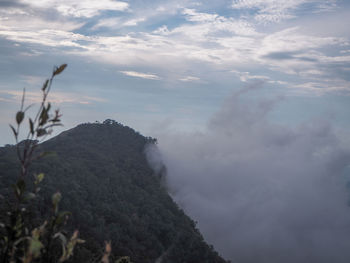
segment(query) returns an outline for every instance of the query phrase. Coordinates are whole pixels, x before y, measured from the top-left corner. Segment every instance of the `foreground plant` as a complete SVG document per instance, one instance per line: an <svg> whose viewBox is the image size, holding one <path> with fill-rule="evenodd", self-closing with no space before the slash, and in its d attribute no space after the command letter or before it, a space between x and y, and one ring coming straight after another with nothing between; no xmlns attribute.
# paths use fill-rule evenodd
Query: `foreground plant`
<svg viewBox="0 0 350 263"><path fill-rule="evenodd" d="M0 263L10 263L21 262L25 263L36 262L63 262L68 260L73 254L74 249L76 245L85 242L78 238L78 231L75 231L69 238L62 229L71 213L64 211L59 211L59 203L62 195L58 192L52 195L52 205L51 214L43 221L40 226L34 227L29 223L28 212L30 204L32 204L38 196L40 190L39 185L46 175L42 173L34 175L34 180L30 184L30 178L28 178L29 168L32 162L43 157L46 153L38 151L37 147L46 137L52 133L54 127L63 125L61 123L59 109L52 114L51 105L47 100L54 77L63 72L67 65L65 64L54 68L52 75L44 83L42 87L42 100L34 118L28 117L28 131L24 140L20 142L20 134L28 109L33 106L24 107L25 99L25 89L23 93L20 110L16 113L15 120L16 125L10 125L12 131L16 142L16 150L18 159L20 163L20 170L18 178L13 187L14 202L10 204L7 212L0 225ZM56 252L57 243L62 247L61 256ZM32 189L28 189L28 185L32 185Z"/></svg>
<svg viewBox="0 0 350 263"><path fill-rule="evenodd" d="M54 127L61 126L61 115L57 109L52 115L51 105L47 100L54 77L63 72L67 65L65 64L54 68L52 75L44 83L41 89L42 93L42 98L38 109L34 118L28 117L28 131L23 141L20 141L20 132L22 131L27 112L33 105L25 106L25 89L23 92L20 109L16 114L15 119L15 125L9 125L12 131L16 142L16 152L20 165L19 175L15 184L12 185L13 191L13 197L9 196L7 203L8 208L5 212L5 216L0 216L0 263L15 263L19 262L26 263L36 262L45 263L57 263L64 262L72 258L75 247L85 241L81 239L80 240L77 229L70 235L64 231L64 227L71 213L66 211L59 211L59 204L62 197L60 192L54 193L51 198L51 205L50 214L44 219L37 219L30 214L30 207L36 204L39 194L40 188L39 186L45 177L44 173L34 174L32 178L29 175L29 168L33 161L43 157L48 153L40 151L39 145L46 137L52 133ZM101 262L102 263L112 263L111 246L111 242L106 242L105 248L105 252L97 257L96 261L91 260L91 263ZM121 257L114 263L131 263L129 257ZM36 225L31 222L36 220L39 221Z"/></svg>

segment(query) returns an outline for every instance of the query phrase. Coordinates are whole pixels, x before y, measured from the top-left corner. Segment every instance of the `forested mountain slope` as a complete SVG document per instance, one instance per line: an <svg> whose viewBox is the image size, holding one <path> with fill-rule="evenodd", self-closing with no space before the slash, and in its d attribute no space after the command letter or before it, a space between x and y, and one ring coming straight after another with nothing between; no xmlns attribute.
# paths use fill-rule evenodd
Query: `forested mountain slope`
<svg viewBox="0 0 350 263"><path fill-rule="evenodd" d="M149 143L155 143L154 139L144 137L130 128L111 120L107 120L103 123L82 124L73 129L64 132L52 139L40 145L40 151L48 151L53 152L39 161L33 162L30 174L42 172L46 175L42 185L41 197L36 206L42 208L36 212L36 219L40 221L41 216L48 213L50 205L50 195L59 190L62 194L61 209L72 212L72 217L67 225L69 229L79 229L81 238L86 239L86 243L76 248L72 262L90 262L101 255L104 241L112 240L112 250L115 257L122 256L129 256L134 263L161 262L225 262L210 246L206 244L194 223L172 200L161 183L161 175L155 173L148 165L144 152L145 146ZM0 187L2 195L7 198L10 191L10 186L18 176L18 164L14 146L8 146L0 148Z"/></svg>

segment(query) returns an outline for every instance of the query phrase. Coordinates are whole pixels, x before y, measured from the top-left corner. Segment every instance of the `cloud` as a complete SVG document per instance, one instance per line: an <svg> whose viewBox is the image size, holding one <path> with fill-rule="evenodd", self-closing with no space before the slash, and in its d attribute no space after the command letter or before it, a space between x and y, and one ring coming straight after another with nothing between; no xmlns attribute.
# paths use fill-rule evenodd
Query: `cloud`
<svg viewBox="0 0 350 263"><path fill-rule="evenodd" d="M124 26L135 26L139 24L141 22L145 21L145 18L134 18L136 19L131 19L124 22L123 25Z"/></svg>
<svg viewBox="0 0 350 263"><path fill-rule="evenodd" d="M96 30L102 27L108 27L106 28L114 27L112 28L119 27L121 24L121 19L118 17L116 18L112 17L114 18L110 18L100 19L92 28L92 30Z"/></svg>
<svg viewBox="0 0 350 263"><path fill-rule="evenodd" d="M106 100L102 98L88 96L80 94L65 92L61 92L51 91L49 98L50 102L59 105L64 103L79 104L90 104L98 102L105 102ZM21 100L23 93L22 91L4 90L0 90L0 99L4 101L11 102L15 103ZM39 92L26 91L25 96L27 104L38 103L42 102L42 94L38 93ZM33 80L36 81L36 79Z"/></svg>
<svg viewBox="0 0 350 263"><path fill-rule="evenodd" d="M219 14L213 14L198 12L194 9L184 9L182 13L185 15L186 19L191 22L195 22L195 25L185 26L180 26L173 32L181 32L181 28L184 33L186 29L190 28L195 29L192 31L200 30L201 33L206 35L207 34L214 35L219 32L226 31L226 32L244 36L250 36L259 35L253 26L246 20L242 19L237 19L229 18L222 16L217 15Z"/></svg>
<svg viewBox="0 0 350 263"><path fill-rule="evenodd" d="M256 103L244 104L240 101L239 94L245 94L244 90L227 100L220 110L211 118L206 132L170 133L158 135L158 150L150 150L151 163L159 169L161 160L167 167L167 186L175 199L198 224L199 228L208 242L214 245L224 257L240 263L251 262L295 262L306 263L347 262L350 255L350 208L347 204L348 196L342 174L345 168L349 165L350 149L346 149L334 133L332 127L324 120L315 120L296 127L289 127L272 124L266 117L280 99L261 100Z"/></svg>
<svg viewBox="0 0 350 263"><path fill-rule="evenodd" d="M70 21L64 18L52 19L47 18L42 12L36 12L30 9L15 7L17 8L10 9L8 8L0 9L0 29L10 31L14 35L20 35L21 32L34 32L38 30L50 30L69 31L73 31L83 26L84 22ZM30 21L30 23L27 22Z"/></svg>
<svg viewBox="0 0 350 263"><path fill-rule="evenodd" d="M180 81L187 82L199 81L200 79L200 78L193 76L187 76L185 77L180 79Z"/></svg>
<svg viewBox="0 0 350 263"><path fill-rule="evenodd" d="M29 5L36 8L42 8L55 9L60 13L65 16L79 17L83 17L90 18L94 16L99 15L101 11L107 10L118 11L126 11L130 5L126 2L109 0L99 0L98 2L93 0L80 1L74 0L41 0L37 1L25 0L21 0L21 4L22 3Z"/></svg>
<svg viewBox="0 0 350 263"><path fill-rule="evenodd" d="M232 72L239 76L239 77L242 82L246 82L251 80L255 80L266 81L272 82L270 78L271 77L260 75L253 75L249 72L241 72L234 70L232 70Z"/></svg>
<svg viewBox="0 0 350 263"><path fill-rule="evenodd" d="M321 48L326 46L341 45L346 45L347 40L343 38L331 37L320 37L311 35L307 35L300 33L299 27L291 27L266 35L262 40L262 46L260 50L261 55L267 55L273 52L297 52L299 53L303 51L307 52L314 49ZM290 56L292 53L289 53Z"/></svg>
<svg viewBox="0 0 350 263"><path fill-rule="evenodd" d="M166 25L164 25L158 28L151 33L153 33L159 35L157 34L162 35L168 35L170 32Z"/></svg>
<svg viewBox="0 0 350 263"><path fill-rule="evenodd" d="M267 58L277 60L297 60L313 62L317 62L318 60L315 58L313 58L305 56L294 56L295 52L272 52L264 56Z"/></svg>
<svg viewBox="0 0 350 263"><path fill-rule="evenodd" d="M155 80L159 80L162 79L158 76L154 74L145 73L132 71L119 71L125 75L133 77L141 78L146 79Z"/></svg>
<svg viewBox="0 0 350 263"><path fill-rule="evenodd" d="M111 28L116 29L120 28L125 27L137 26L140 22L142 22L146 20L145 18L137 18L131 19L124 21L119 17L115 18L112 18L100 19L97 24L92 27L93 30L96 30L100 28Z"/></svg>
<svg viewBox="0 0 350 263"><path fill-rule="evenodd" d="M20 34L17 33L10 29L3 29L2 30L0 26L0 35L4 36L7 39L20 42L38 44L45 46L54 47L66 47L86 49L89 47L78 43L82 40L88 41L90 38L83 35L65 31L59 30L55 30L47 29L35 31L24 31Z"/></svg>
<svg viewBox="0 0 350 263"><path fill-rule="evenodd" d="M303 25L271 28L258 26L249 16L231 15L224 15L218 10L203 11L200 6L185 2L177 2L157 3L143 10L130 1L124 15L112 16L104 16L102 11L112 7L110 5L121 2L106 0L101 2L101 6L95 8L93 3L89 1L83 4L74 2L69 5L76 15L64 15L56 9L61 5L68 5L66 1L42 0L38 1L27 1L13 7L0 9L0 37L12 41L30 46L31 54L44 54L54 47L56 52L69 57L77 56L103 63L132 68L143 68L146 72L151 64L153 75L158 77L157 72L162 72L163 81L179 81L179 75L185 76L196 67L196 76L202 79L209 72L229 72L233 69L240 72L248 72L252 75L275 79L287 78L291 75L301 77L290 81L292 86L307 87L302 83L326 83L328 91L340 91L334 86L339 86L339 78L346 79L343 68L350 67L350 55L344 51L349 50L349 40L344 37L333 37L328 34L315 34L303 31ZM233 7L240 10L249 9L267 12L274 10L282 10L286 13L301 9L305 5L315 11L319 5L314 1L299 0L291 1L254 1L234 1ZM87 15L99 16L94 19L90 17L74 17L84 8L93 12ZM251 76L240 74L240 80L245 81ZM254 73L257 67L263 68L265 72ZM319 72L317 82L313 72ZM139 23L145 22L146 27L139 27ZM316 90L304 89L311 93ZM31 8L23 8L24 3ZM44 15L48 9L50 15ZM206 73L200 72L206 67ZM190 80L185 77L181 81ZM42 4L42 10L38 3ZM327 81L333 78L333 82ZM327 5L332 3L327 1Z"/></svg>
<svg viewBox="0 0 350 263"><path fill-rule="evenodd" d="M323 82L317 81L317 77L315 82L306 82L299 84L294 85L290 85L289 87L295 90L297 93L302 94L309 94L324 95L322 94L333 92L331 93L345 94L349 94L350 90L350 81L338 80L335 84L334 80L329 80L325 79Z"/></svg>
<svg viewBox="0 0 350 263"><path fill-rule="evenodd" d="M213 22L219 18L220 17L216 14L201 13L197 12L193 9L184 9L183 12L184 15L186 15L188 20L194 22Z"/></svg>
<svg viewBox="0 0 350 263"><path fill-rule="evenodd" d="M324 1L321 4L320 1L314 0L287 0L283 1L275 0L233 0L231 8L236 9L248 9L255 10L254 16L256 20L263 23L272 22L279 22L283 20L294 18L297 16L296 11L306 5L310 5L307 7L315 12L333 11L337 7L336 0Z"/></svg>

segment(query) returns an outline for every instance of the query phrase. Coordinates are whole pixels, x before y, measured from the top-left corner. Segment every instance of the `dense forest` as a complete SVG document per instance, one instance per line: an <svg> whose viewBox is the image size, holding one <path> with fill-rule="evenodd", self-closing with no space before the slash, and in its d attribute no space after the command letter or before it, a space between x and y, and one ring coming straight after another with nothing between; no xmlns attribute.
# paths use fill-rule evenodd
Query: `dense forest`
<svg viewBox="0 0 350 263"><path fill-rule="evenodd" d="M55 137L39 145L38 151L49 152L47 156L32 163L29 174L46 173L41 186L41 196L35 202L30 212L34 222L39 223L50 211L50 196L59 190L62 195L61 209L70 211L72 214L66 226L68 232L78 228L80 237L87 242L76 247L74 255L69 262L92 262L102 256L104 241L111 241L113 254L115 258L122 256L129 256L132 262L138 263L157 262L225 262L212 247L206 243L193 222L172 200L162 182L165 174L157 174L152 170L147 162L145 154L145 148L147 144L155 144L157 140L142 135L130 128L112 120L107 120L101 123L82 124ZM11 200L11 186L17 178L19 168L15 145L8 145L0 148L0 189L2 194L1 209L5 209L6 205L4 200Z"/></svg>

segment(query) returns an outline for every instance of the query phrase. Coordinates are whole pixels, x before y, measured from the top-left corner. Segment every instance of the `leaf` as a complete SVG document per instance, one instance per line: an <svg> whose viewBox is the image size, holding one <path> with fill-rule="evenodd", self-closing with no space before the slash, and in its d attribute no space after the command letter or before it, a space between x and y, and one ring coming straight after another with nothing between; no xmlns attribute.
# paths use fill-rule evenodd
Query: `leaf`
<svg viewBox="0 0 350 263"><path fill-rule="evenodd" d="M47 133L45 129L37 129L37 137L40 137L47 134Z"/></svg>
<svg viewBox="0 0 350 263"><path fill-rule="evenodd" d="M31 118L29 118L30 130L30 132L33 136L34 132L34 124Z"/></svg>
<svg viewBox="0 0 350 263"><path fill-rule="evenodd" d="M19 179L16 184L16 188L17 186L21 194L22 193L23 193L25 189L26 186L24 181L23 179Z"/></svg>
<svg viewBox="0 0 350 263"><path fill-rule="evenodd" d="M48 114L48 108L45 108L45 106L42 110L42 111L40 115L40 121L39 125L41 125L41 126L45 124L46 124L47 121L49 117Z"/></svg>
<svg viewBox="0 0 350 263"><path fill-rule="evenodd" d="M24 115L25 115L23 111L18 111L16 115L16 120L17 124L19 124L23 121L24 117Z"/></svg>
<svg viewBox="0 0 350 263"><path fill-rule="evenodd" d="M17 138L18 133L17 133L15 128L11 125L9 125L13 132L15 137Z"/></svg>
<svg viewBox="0 0 350 263"><path fill-rule="evenodd" d="M61 241L62 246L63 246L64 248L67 243L67 239L64 234L60 233L62 232L58 232L52 237L55 238L59 238Z"/></svg>
<svg viewBox="0 0 350 263"><path fill-rule="evenodd" d="M45 231L47 223L47 221L45 221L41 226L36 228L32 230L32 237L36 239L39 239L40 237Z"/></svg>
<svg viewBox="0 0 350 263"><path fill-rule="evenodd" d="M44 179L45 175L44 173L39 173L41 174L35 175L35 182L34 182L36 186L38 184Z"/></svg>
<svg viewBox="0 0 350 263"><path fill-rule="evenodd" d="M17 238L21 236L23 228L23 221L21 216L19 215L16 220L16 222L14 226L13 225L13 229L15 233L15 237L17 237Z"/></svg>
<svg viewBox="0 0 350 263"><path fill-rule="evenodd" d="M62 211L64 212L60 212L57 217L55 221L55 225L61 225L64 221L65 220L67 219L70 214L71 216L71 213L67 211Z"/></svg>
<svg viewBox="0 0 350 263"><path fill-rule="evenodd" d="M67 239L61 232L59 232L55 234L53 238L59 238L61 240L62 254L60 259L59 262L63 262L66 259L67 253L66 249Z"/></svg>
<svg viewBox="0 0 350 263"><path fill-rule="evenodd" d="M60 192L55 192L57 193L53 194L52 199L53 208L55 213L55 215L58 211L58 204L60 201L62 196Z"/></svg>
<svg viewBox="0 0 350 263"><path fill-rule="evenodd" d="M48 78L44 83L42 89L42 91L45 91L48 85L49 81Z"/></svg>
<svg viewBox="0 0 350 263"><path fill-rule="evenodd" d="M60 202L62 196L60 192L55 192L57 193L53 194L52 199L53 204L56 205Z"/></svg>
<svg viewBox="0 0 350 263"><path fill-rule="evenodd" d="M61 66L57 68L57 66L53 73L53 76L60 74L67 66L67 64L62 64Z"/></svg>
<svg viewBox="0 0 350 263"><path fill-rule="evenodd" d="M76 245L77 244L86 242L83 240L78 238L78 232L76 229L73 234L69 241L68 240L68 244L66 240L66 244L64 248L62 242L62 255L60 259L59 258L59 262L63 262L70 258L73 254L74 249Z"/></svg>
<svg viewBox="0 0 350 263"><path fill-rule="evenodd" d="M40 251L43 247L43 245L38 239L32 238L30 242L29 249L29 253L35 257L33 258L37 258L40 254Z"/></svg>

